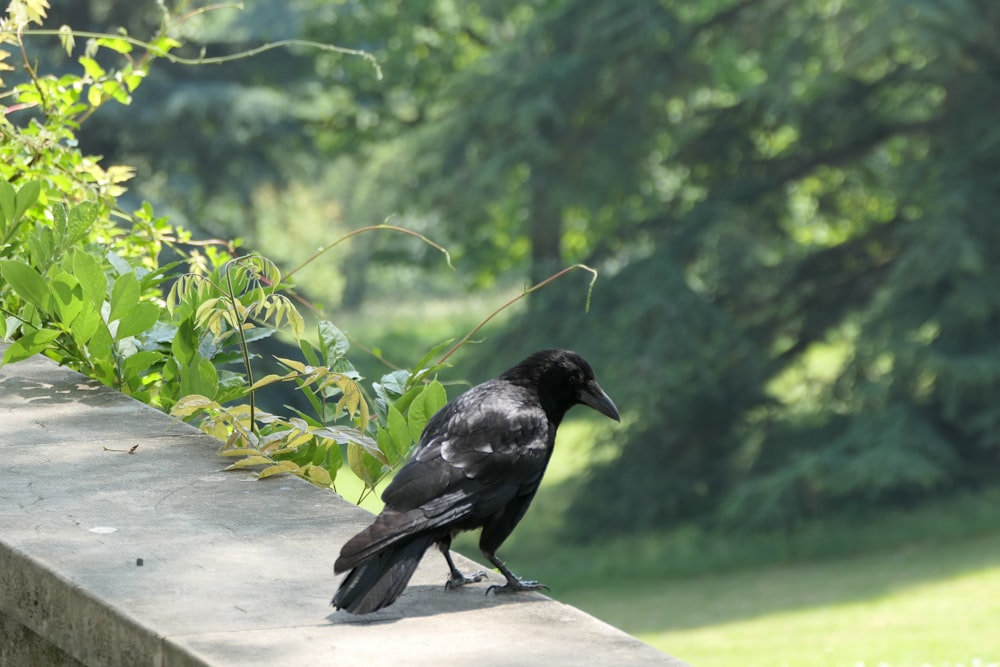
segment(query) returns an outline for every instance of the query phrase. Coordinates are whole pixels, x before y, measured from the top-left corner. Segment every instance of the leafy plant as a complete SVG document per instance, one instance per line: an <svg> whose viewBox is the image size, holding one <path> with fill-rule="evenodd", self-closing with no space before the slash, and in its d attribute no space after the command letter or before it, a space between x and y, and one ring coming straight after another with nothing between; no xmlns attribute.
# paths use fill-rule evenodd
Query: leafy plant
<svg viewBox="0 0 1000 667"><path fill-rule="evenodd" d="M367 391L348 355L351 346L345 334L327 320L317 322L315 343L305 336L305 319L289 295L292 274L345 240L369 231L394 231L413 236L450 258L446 250L418 233L386 224L358 229L327 245L285 276L266 256L241 254L238 241L195 243L188 232L155 215L148 202L132 213L123 210L118 201L133 170L123 166L104 167L78 150L75 131L101 105L111 100L126 105L155 57L183 62L169 53L180 44L168 36L176 23L165 19L161 32L147 43L130 37L34 29L31 34L57 34L71 56L78 34L89 37L85 52L77 59L82 74L40 75L31 64L22 38L30 24L43 21L47 0L13 0L8 17L0 21L0 39L20 48L26 80L0 95L16 99L0 120L0 209L0 336L11 341L0 363L13 363L40 353L138 399L194 423L223 442L221 455L236 458L230 469L259 468L259 479L286 472L331 488L345 463L370 492L409 454L431 416L447 402L446 389L434 376L443 363L497 312L577 267L566 268L502 306L434 363L449 341L432 349L411 368L387 373ZM272 335L285 328L296 341L303 359L277 358L284 372L254 378L252 344ZM292 383L305 398L309 411L291 408L292 415L275 415L257 408L256 392L280 383ZM120 70L99 65L94 55L103 48L125 59ZM18 126L6 116L32 109L34 115ZM161 265L164 247L178 259Z"/></svg>
<svg viewBox="0 0 1000 667"><path fill-rule="evenodd" d="M0 363L12 363L40 353L149 404L188 417L203 413L202 426L225 442L224 455L243 455L236 468L268 462L260 477L286 471L329 486L343 462L373 486L409 447L396 419L414 405L412 426L415 432L424 409L436 409L446 400L440 383L426 381L428 368L381 384L379 399L400 399L399 406L385 402L374 417L347 356L347 338L330 323L320 322L318 348L303 340L304 319L286 295L277 266L257 255L235 257L239 244L193 244L188 233L155 216L149 203L129 214L117 204L132 169L115 166L104 168L77 149L76 132L97 107L111 100L127 105L151 61L180 45L168 36L179 20L165 20L160 33L147 43L125 36L86 34L90 41L78 61L83 73L58 76L38 74L27 55L23 34L58 34L68 54L73 54L76 33L65 27L56 32L29 28L43 21L49 4L44 0L14 0L0 26L0 40L21 50L24 81L3 92L0 99L15 98L0 120L0 314L0 337L11 340ZM289 373L254 381L249 346L287 323L307 361L282 360ZM296 382L316 413L283 418L255 410L254 392L277 381ZM94 55L103 48L123 57L125 65L116 70L99 65ZM161 265L158 258L166 245L181 259ZM7 116L31 111L28 121L15 125ZM11 54L1 51L0 64ZM405 390L393 396L397 384ZM232 403L247 397L249 404Z"/></svg>
<svg viewBox="0 0 1000 667"><path fill-rule="evenodd" d="M412 371L394 371L375 384L375 399L366 396L360 377L347 356L351 346L345 334L329 321L318 322L316 346L303 337L304 319L288 297L278 292L285 288L279 269L267 259L255 255L229 260L210 275L190 274L179 278L166 298L167 313L183 320L174 343L174 357L168 360L168 371L181 382L169 385L180 394L170 413L185 419L199 418L201 429L223 441L222 456L240 457L229 469L265 466L258 474L260 478L288 472L324 486L331 486L344 462L364 482L368 493L407 456L430 416L448 401L443 385L429 377L440 366L426 367L437 348L422 359ZM254 380L249 343L270 335L285 322L289 325L305 361L282 358L276 359L287 372ZM280 382L292 382L305 397L312 413L294 410L295 416L282 417L256 409L255 392ZM230 360L220 353L234 340L243 371L221 381L216 366ZM202 333L198 346L183 347L188 331ZM245 397L248 402L224 405L225 401Z"/></svg>

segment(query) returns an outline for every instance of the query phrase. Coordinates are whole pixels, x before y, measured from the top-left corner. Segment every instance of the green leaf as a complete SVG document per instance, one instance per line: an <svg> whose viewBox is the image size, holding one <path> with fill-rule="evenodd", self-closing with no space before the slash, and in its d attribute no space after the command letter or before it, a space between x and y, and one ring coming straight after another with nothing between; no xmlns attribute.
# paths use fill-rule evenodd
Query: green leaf
<svg viewBox="0 0 1000 667"><path fill-rule="evenodd" d="M413 398L407 413L409 430L414 441L418 441L427 423L447 402L447 394L443 384L435 380L419 389L421 393Z"/></svg>
<svg viewBox="0 0 1000 667"><path fill-rule="evenodd" d="M401 456L409 450L411 440L410 431L407 424L407 420L395 406L391 405L388 408L386 429L389 433L392 439L397 456Z"/></svg>
<svg viewBox="0 0 1000 667"><path fill-rule="evenodd" d="M88 345L100 326L104 324L103 320L98 309L93 305L88 302L85 302L80 312L72 322L70 332L74 340L81 346Z"/></svg>
<svg viewBox="0 0 1000 667"><path fill-rule="evenodd" d="M82 202L71 209L69 213L67 235L69 243L73 244L79 242L87 236L97 219L99 210L97 204L90 202Z"/></svg>
<svg viewBox="0 0 1000 667"><path fill-rule="evenodd" d="M405 386L410 375L408 370L397 370L382 376L380 380L380 384L385 390L401 397L406 391Z"/></svg>
<svg viewBox="0 0 1000 667"><path fill-rule="evenodd" d="M105 93L110 94L112 98L121 104L126 106L130 104L132 98L128 93L124 85L117 81L108 81L103 88Z"/></svg>
<svg viewBox="0 0 1000 667"><path fill-rule="evenodd" d="M77 278L85 295L92 304L98 308L103 304L107 291L107 279L99 260L93 256L81 250L73 252L72 261L73 275Z"/></svg>
<svg viewBox="0 0 1000 667"><path fill-rule="evenodd" d="M0 260L0 273L17 295L27 302L43 311L47 311L48 289L45 281L35 269L25 263L15 260Z"/></svg>
<svg viewBox="0 0 1000 667"><path fill-rule="evenodd" d="M123 80L127 88L130 92L134 92L136 88L140 85L144 78L144 72L140 70L140 71L125 75Z"/></svg>
<svg viewBox="0 0 1000 667"><path fill-rule="evenodd" d="M128 357L123 364L123 368L126 378L136 377L165 357L161 352L150 350L144 350L136 353Z"/></svg>
<svg viewBox="0 0 1000 667"><path fill-rule="evenodd" d="M112 288L111 301L111 308L109 321L126 318L130 310L134 308L139 301L140 289L138 281L134 273L128 272L121 275L116 279Z"/></svg>
<svg viewBox="0 0 1000 667"><path fill-rule="evenodd" d="M348 338L340 329L330 322L325 320L318 323L318 331L319 335L321 352L327 365L334 363L337 360L346 356L350 348L350 344Z"/></svg>
<svg viewBox="0 0 1000 667"><path fill-rule="evenodd" d="M402 413L408 412L414 400L424 392L424 385L416 385L411 388L405 393L393 402L397 409Z"/></svg>
<svg viewBox="0 0 1000 667"><path fill-rule="evenodd" d="M111 362L114 358L113 347L114 342L111 337L109 330L106 326L97 326L87 345L87 349L89 354L92 359L98 359Z"/></svg>
<svg viewBox="0 0 1000 667"><path fill-rule="evenodd" d="M420 394L413 400L407 413L408 434L414 441L418 441L430 416L427 412L425 406L426 388L422 388Z"/></svg>
<svg viewBox="0 0 1000 667"><path fill-rule="evenodd" d="M7 181L0 181L0 227L6 231L7 227L14 222L15 214L15 203L16 193L13 187Z"/></svg>
<svg viewBox="0 0 1000 667"><path fill-rule="evenodd" d="M133 45L124 39L115 37L103 37L97 39L97 45L108 48L118 53L123 54L131 53Z"/></svg>
<svg viewBox="0 0 1000 667"><path fill-rule="evenodd" d="M382 453L390 466L396 465L408 451L407 449L401 450L398 448L392 436L388 430L384 428L378 428L376 432L376 443L379 449Z"/></svg>
<svg viewBox="0 0 1000 667"><path fill-rule="evenodd" d="M65 248L68 244L68 236L67 232L68 226L66 208L61 205L56 205L51 210L53 221L52 227L55 237L61 248Z"/></svg>
<svg viewBox="0 0 1000 667"><path fill-rule="evenodd" d="M448 400L446 388L436 379L428 385L424 395L425 407L427 414L432 417L438 411L446 405Z"/></svg>
<svg viewBox="0 0 1000 667"><path fill-rule="evenodd" d="M50 264L54 257L55 243L55 231L51 228L47 226L39 226L34 229L34 233L30 234L27 239L27 244L29 251L29 255L34 266L41 267L46 267Z"/></svg>
<svg viewBox="0 0 1000 667"><path fill-rule="evenodd" d="M143 302L135 305L132 309L128 310L119 322L116 334L116 339L119 340L129 336L134 336L146 331L153 327L156 323L161 312L160 307L153 303L147 302Z"/></svg>
<svg viewBox="0 0 1000 667"><path fill-rule="evenodd" d="M182 321L178 327L172 341L171 350L174 357L180 365L186 365L191 363L194 359L196 355L197 343L192 320L189 318Z"/></svg>
<svg viewBox="0 0 1000 667"><path fill-rule="evenodd" d="M200 356L195 362L182 368L180 373L181 381L180 391L182 395L197 394L211 398L217 395L219 384L218 373L211 361Z"/></svg>
<svg viewBox="0 0 1000 667"><path fill-rule="evenodd" d="M4 353L2 364L14 363L28 358L45 350L60 335L59 331L48 329L38 329L26 334L13 343Z"/></svg>
<svg viewBox="0 0 1000 667"><path fill-rule="evenodd" d="M94 79L99 79L105 75L105 70L93 58L82 56L78 60L83 67L86 75Z"/></svg>
<svg viewBox="0 0 1000 667"><path fill-rule="evenodd" d="M320 365L320 361L316 354L314 347L308 340L303 338L298 340L300 350L303 354L303 356L308 364L315 367Z"/></svg>
<svg viewBox="0 0 1000 667"><path fill-rule="evenodd" d="M20 218L28 208L35 204L38 199L41 192L41 181L30 181L22 186L18 191L15 198L15 206L14 219Z"/></svg>
<svg viewBox="0 0 1000 667"><path fill-rule="evenodd" d="M83 291L78 281L71 275L65 272L59 272L50 282L50 288L51 300L60 321L68 327L72 324L82 311L84 304L84 298Z"/></svg>
<svg viewBox="0 0 1000 667"><path fill-rule="evenodd" d="M156 56L163 56L172 49L181 46L180 42L172 38L165 35L161 35L155 39L150 43L150 49Z"/></svg>
<svg viewBox="0 0 1000 667"><path fill-rule="evenodd" d="M381 475L383 468L382 464L367 453L365 449L360 445L352 443L347 446L348 458L348 466L355 475L365 483L366 487L373 488Z"/></svg>
<svg viewBox="0 0 1000 667"><path fill-rule="evenodd" d="M111 358L103 358L93 360L88 375L104 384L108 386L113 386L116 382L116 365Z"/></svg>

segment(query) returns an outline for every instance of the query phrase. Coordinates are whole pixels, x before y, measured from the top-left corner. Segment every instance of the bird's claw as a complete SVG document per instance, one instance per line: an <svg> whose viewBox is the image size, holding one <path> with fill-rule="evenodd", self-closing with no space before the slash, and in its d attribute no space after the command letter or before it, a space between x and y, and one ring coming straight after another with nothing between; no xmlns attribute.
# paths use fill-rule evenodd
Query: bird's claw
<svg viewBox="0 0 1000 667"><path fill-rule="evenodd" d="M513 593L525 591L550 591L549 587L536 581L529 581L517 579L509 580L504 586L494 585L487 588L486 596L492 591L496 595Z"/></svg>
<svg viewBox="0 0 1000 667"><path fill-rule="evenodd" d="M445 588L448 590L453 590L461 587L467 584L476 583L488 578L487 573L481 570L475 573L467 575L460 573L454 575L446 581Z"/></svg>

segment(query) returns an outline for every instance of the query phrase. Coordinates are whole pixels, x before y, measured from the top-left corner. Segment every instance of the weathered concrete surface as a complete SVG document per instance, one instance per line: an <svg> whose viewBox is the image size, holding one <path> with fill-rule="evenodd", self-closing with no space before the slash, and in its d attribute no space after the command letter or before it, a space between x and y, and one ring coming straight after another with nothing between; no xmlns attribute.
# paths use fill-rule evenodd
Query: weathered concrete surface
<svg viewBox="0 0 1000 667"><path fill-rule="evenodd" d="M222 472L225 462L215 454L216 443L197 430L39 357L0 369L0 641L20 636L31 645L41 637L52 646L26 648L52 664L189 666L379 665L674 665L684 664L573 608L533 593L506 597L484 596L485 584L445 592L446 567L436 553L429 553L398 604L364 619L332 611L328 604L336 585L331 566L341 544L369 521L371 515L338 497L290 477L257 482L245 473ZM459 566L479 569L467 560Z"/></svg>

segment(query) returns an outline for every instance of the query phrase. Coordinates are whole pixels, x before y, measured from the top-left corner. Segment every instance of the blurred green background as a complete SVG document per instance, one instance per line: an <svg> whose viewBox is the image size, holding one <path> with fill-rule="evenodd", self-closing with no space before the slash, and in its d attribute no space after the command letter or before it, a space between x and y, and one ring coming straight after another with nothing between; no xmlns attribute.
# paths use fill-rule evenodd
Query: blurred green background
<svg viewBox="0 0 1000 667"><path fill-rule="evenodd" d="M514 570L552 585L554 593L697 665L989 665L1000 661L1000 556L1000 234L1000 5L986 0L537 0L524 2L248 0L244 9L206 12L184 23L188 54L226 55L276 40L298 37L371 52L383 76L362 58L293 46L219 66L155 65L130 107L103 106L78 133L86 152L138 168L130 193L206 237L238 237L289 269L347 232L386 221L421 232L452 252L454 272L432 248L404 235L362 235L297 274L298 291L364 348L402 367L414 363L432 345L461 336L505 301L569 264L583 262L601 271L587 312L587 275L573 272L493 320L441 375L453 396L541 347L568 346L586 355L625 417L620 428L581 419L566 425L546 484L506 553ZM158 3L129 0L54 0L49 25L147 35L161 18ZM365 375L376 380L388 367L374 355L358 359ZM38 39L36 56L58 62L59 40Z"/></svg>

